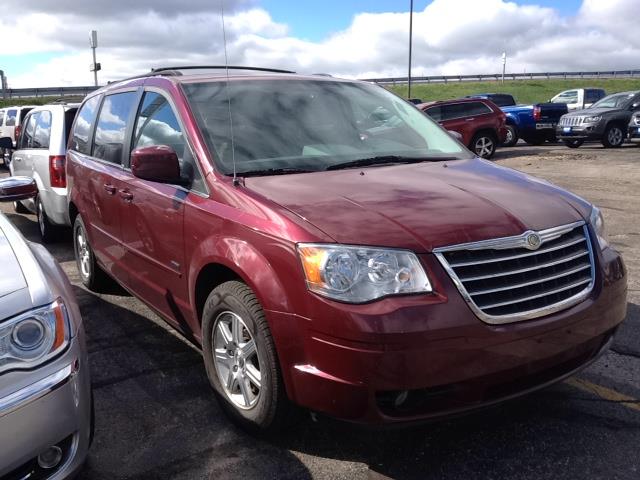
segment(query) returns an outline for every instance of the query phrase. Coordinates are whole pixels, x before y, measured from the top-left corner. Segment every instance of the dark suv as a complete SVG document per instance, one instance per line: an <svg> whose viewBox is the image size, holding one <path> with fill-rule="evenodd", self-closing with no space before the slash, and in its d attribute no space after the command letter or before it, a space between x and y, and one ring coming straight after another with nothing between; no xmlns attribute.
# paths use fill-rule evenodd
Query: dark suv
<svg viewBox="0 0 640 480"><path fill-rule="evenodd" d="M608 245L600 210L580 198L547 183L477 158L432 120L403 99L378 86L363 82L249 69L191 69L160 69L149 75L114 83L91 94L78 111L67 152L67 176L76 260L83 283L97 289L109 274L200 347L212 387L224 408L237 422L255 429L274 430L288 419L290 403L358 423L406 423L475 409L546 386L583 368L607 348L626 311L626 272L620 256Z"/></svg>
<svg viewBox="0 0 640 480"><path fill-rule="evenodd" d="M593 104L590 108L569 113L561 117L556 129L557 137L563 141L568 147L576 148L582 145L585 140L599 140L605 148L620 147L627 136L627 128L634 112L640 111L640 91L630 91L610 95Z"/></svg>

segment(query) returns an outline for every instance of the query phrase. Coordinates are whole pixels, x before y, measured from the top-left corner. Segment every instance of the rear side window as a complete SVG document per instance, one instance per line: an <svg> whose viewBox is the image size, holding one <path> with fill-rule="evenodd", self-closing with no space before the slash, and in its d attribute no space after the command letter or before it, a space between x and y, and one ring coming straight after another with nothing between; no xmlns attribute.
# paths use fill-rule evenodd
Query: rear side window
<svg viewBox="0 0 640 480"><path fill-rule="evenodd" d="M495 95L490 98L496 105L500 107L507 106L511 106L515 105L515 101L513 97L510 95Z"/></svg>
<svg viewBox="0 0 640 480"><path fill-rule="evenodd" d="M33 141L38 113L33 114L28 116L24 123L25 126L19 140L17 147L20 149L32 148Z"/></svg>
<svg viewBox="0 0 640 480"><path fill-rule="evenodd" d="M588 103L593 103L597 101L602 98L603 98L604 94L605 93L601 90L587 90L585 93L585 102Z"/></svg>
<svg viewBox="0 0 640 480"><path fill-rule="evenodd" d="M458 103L459 104L442 105L442 116L441 120L450 120L459 118L463 118L470 115L469 113L468 104Z"/></svg>
<svg viewBox="0 0 640 480"><path fill-rule="evenodd" d="M89 138L91 127L99 101L100 96L95 96L85 102L81 108L74 125L72 139L70 148L84 154L90 154L90 145Z"/></svg>
<svg viewBox="0 0 640 480"><path fill-rule="evenodd" d="M71 108L66 110L64 114L64 145L67 145L67 143L72 125L78 111L78 108Z"/></svg>
<svg viewBox="0 0 640 480"><path fill-rule="evenodd" d="M137 92L126 92L110 95L105 97L97 120L93 146L92 156L105 161L116 164L121 164L126 132L127 122L137 96Z"/></svg>
<svg viewBox="0 0 640 480"><path fill-rule="evenodd" d="M7 111L7 115L6 122L5 126L15 126L16 122L17 110L13 109L11 109Z"/></svg>
<svg viewBox="0 0 640 480"><path fill-rule="evenodd" d="M176 153L180 163L181 176L190 180L194 190L204 193L207 193L193 156L188 146L177 118L170 104L164 96L154 92L145 92L143 101L136 119L135 133L132 142L132 149L148 146L166 145L172 148Z"/></svg>
<svg viewBox="0 0 640 480"><path fill-rule="evenodd" d="M40 111L36 116L35 127L35 131L33 135L32 146L31 148L35 148L48 149L49 147L51 131L51 120L52 116L50 111Z"/></svg>

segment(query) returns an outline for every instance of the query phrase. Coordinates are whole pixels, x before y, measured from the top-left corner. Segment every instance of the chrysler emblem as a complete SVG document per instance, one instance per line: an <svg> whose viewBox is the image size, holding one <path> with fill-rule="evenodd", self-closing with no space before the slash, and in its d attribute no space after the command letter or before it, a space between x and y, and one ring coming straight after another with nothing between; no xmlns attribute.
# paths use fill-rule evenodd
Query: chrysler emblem
<svg viewBox="0 0 640 480"><path fill-rule="evenodd" d="M526 236L526 248L531 249L529 250L534 250L538 249L541 243L541 239L539 235L536 233L530 233L530 234Z"/></svg>

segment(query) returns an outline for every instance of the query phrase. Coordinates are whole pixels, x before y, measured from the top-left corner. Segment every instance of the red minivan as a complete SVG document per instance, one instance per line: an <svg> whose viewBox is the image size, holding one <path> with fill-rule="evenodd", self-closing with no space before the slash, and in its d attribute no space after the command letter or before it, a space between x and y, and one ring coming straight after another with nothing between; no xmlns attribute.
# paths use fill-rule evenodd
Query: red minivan
<svg viewBox="0 0 640 480"><path fill-rule="evenodd" d="M462 142L472 151L482 158L491 158L494 154L498 145L502 144L506 139L507 131L505 127L506 116L502 110L490 100L475 98L471 99L460 99L423 103L416 106L440 124L446 129L457 132L462 136Z"/></svg>
<svg viewBox="0 0 640 480"><path fill-rule="evenodd" d="M521 395L565 378L591 362L607 348L626 311L626 273L621 257L608 245L600 210L582 199L548 183L478 158L410 103L370 83L249 68L224 70L200 67L157 70L148 75L111 84L89 95L76 116L67 154L67 177L77 265L85 286L98 289L107 276L113 278L201 348L211 386L227 412L240 424L264 431L276 430L288 417L292 405L359 423L406 423L463 412Z"/></svg>

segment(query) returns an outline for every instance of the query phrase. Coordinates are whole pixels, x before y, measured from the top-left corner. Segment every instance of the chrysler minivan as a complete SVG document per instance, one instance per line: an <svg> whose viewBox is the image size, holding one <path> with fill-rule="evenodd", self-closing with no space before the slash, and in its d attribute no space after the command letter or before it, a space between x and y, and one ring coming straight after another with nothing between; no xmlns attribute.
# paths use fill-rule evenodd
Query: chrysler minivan
<svg viewBox="0 0 640 480"><path fill-rule="evenodd" d="M541 180L478 158L410 103L371 83L264 69L182 68L157 69L148 75L113 83L89 95L77 114L67 150L67 186L77 264L84 285L97 289L110 276L200 347L210 382L224 409L240 424L262 431L273 431L287 421L293 405L348 421L371 424L415 422L473 410L547 386L581 370L606 350L626 313L626 270L619 254L609 245L600 211L581 198Z"/></svg>

